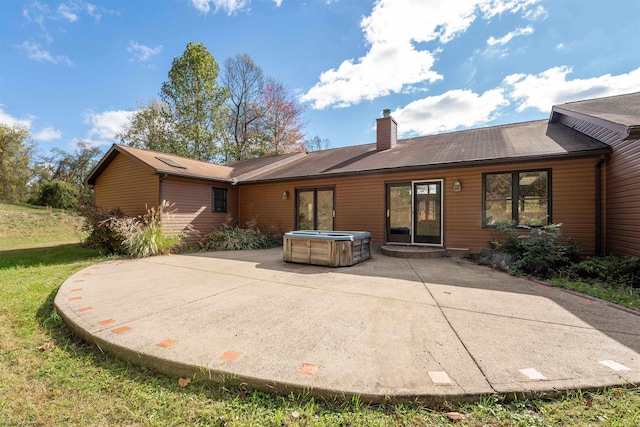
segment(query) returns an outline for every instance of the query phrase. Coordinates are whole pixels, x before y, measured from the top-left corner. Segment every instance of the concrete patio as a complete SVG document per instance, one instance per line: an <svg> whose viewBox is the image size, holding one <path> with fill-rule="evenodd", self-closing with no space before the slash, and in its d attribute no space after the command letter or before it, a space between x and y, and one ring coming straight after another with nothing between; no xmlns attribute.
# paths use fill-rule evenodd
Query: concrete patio
<svg viewBox="0 0 640 427"><path fill-rule="evenodd" d="M420 399L424 403L471 400L483 395L551 395L570 389L589 389L626 384L640 384L640 313L589 297L495 271L458 258L409 259L391 258L379 254L358 265L336 269L282 262L282 248L262 250L162 256L136 260L105 261L78 272L65 281L54 300L56 308L74 333L123 359L150 367L169 376L197 377L278 392L302 391L333 398L359 394L363 400L376 402Z"/></svg>

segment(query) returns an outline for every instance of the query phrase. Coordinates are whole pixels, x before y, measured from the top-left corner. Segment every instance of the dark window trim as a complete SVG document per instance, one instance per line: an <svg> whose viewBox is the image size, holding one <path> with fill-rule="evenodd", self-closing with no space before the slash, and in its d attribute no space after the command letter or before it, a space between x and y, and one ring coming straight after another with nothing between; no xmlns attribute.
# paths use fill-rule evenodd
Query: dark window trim
<svg viewBox="0 0 640 427"><path fill-rule="evenodd" d="M295 229L298 230L300 226L299 221L299 192L308 191L314 191L314 222L313 226L315 231L317 228L317 195L318 191L329 190L333 191L333 198L332 202L334 215L335 214L336 200L336 194L335 185L327 185L323 186L319 186L299 187L294 188L294 202L295 206L294 213L294 221ZM332 228L335 229L335 217L333 215Z"/></svg>
<svg viewBox="0 0 640 427"><path fill-rule="evenodd" d="M535 169L524 169L499 171L485 172L482 173L482 228L495 228L496 225L486 224L487 218L485 217L486 209L486 175L505 174L512 174L512 195L511 199L512 207L512 221L516 221L516 226L520 227L518 214L519 210L518 208L519 196L518 190L519 186L513 185L514 182L518 182L517 175L521 173L534 172L547 172L547 198L548 224L553 224L552 217L552 168L539 168ZM529 225L529 227L537 227L534 225Z"/></svg>
<svg viewBox="0 0 640 427"><path fill-rule="evenodd" d="M212 199L212 206L211 211L214 213L227 213L228 209L228 189L223 187L212 187L212 191L211 195ZM224 198L216 198L216 193L222 192ZM217 202L221 202L222 206L217 210L218 204Z"/></svg>

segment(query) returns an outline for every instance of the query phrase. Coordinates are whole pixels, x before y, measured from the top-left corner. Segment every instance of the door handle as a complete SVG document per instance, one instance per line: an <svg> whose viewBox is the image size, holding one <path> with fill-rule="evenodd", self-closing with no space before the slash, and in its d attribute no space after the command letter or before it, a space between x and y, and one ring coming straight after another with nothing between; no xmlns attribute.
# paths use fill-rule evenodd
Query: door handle
<svg viewBox="0 0 640 427"><path fill-rule="evenodd" d="M386 212L386 217L389 218L390 216L390 209L387 209Z"/></svg>

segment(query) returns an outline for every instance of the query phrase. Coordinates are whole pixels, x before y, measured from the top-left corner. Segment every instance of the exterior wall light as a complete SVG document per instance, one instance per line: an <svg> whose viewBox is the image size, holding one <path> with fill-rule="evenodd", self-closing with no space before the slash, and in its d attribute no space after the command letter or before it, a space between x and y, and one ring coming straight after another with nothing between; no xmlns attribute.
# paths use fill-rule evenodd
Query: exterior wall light
<svg viewBox="0 0 640 427"><path fill-rule="evenodd" d="M458 179L454 182L453 191L456 192L460 192L461 190L461 183Z"/></svg>
<svg viewBox="0 0 640 427"><path fill-rule="evenodd" d="M289 196L289 192L285 190L282 194L282 198L283 200L287 200Z"/></svg>

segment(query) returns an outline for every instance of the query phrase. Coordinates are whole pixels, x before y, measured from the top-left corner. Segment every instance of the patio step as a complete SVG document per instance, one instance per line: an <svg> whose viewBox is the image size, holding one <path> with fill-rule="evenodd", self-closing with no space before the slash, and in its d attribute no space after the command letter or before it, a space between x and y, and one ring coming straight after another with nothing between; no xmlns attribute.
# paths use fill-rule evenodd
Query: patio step
<svg viewBox="0 0 640 427"><path fill-rule="evenodd" d="M393 245L384 245L379 248L380 253L387 256L401 258L421 259L443 257L447 256L447 250L443 248L438 248L419 246Z"/></svg>

